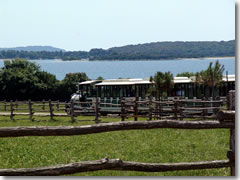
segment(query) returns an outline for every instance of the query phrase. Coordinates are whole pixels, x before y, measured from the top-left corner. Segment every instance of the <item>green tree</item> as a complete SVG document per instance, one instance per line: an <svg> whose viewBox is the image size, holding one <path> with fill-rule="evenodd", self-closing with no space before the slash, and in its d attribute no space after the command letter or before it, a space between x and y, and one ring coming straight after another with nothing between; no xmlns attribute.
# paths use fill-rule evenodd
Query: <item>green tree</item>
<svg viewBox="0 0 240 180"><path fill-rule="evenodd" d="M103 80L105 79L101 76L100 76L95 80Z"/></svg>
<svg viewBox="0 0 240 180"><path fill-rule="evenodd" d="M3 67L0 72L0 92L1 99L5 99L12 100L16 99L23 100L31 99L34 100L38 100L49 95L53 94L54 87L56 87L57 80L55 76L48 73L40 71L40 66L26 60L22 59L16 59L12 61L5 61Z"/></svg>
<svg viewBox="0 0 240 180"><path fill-rule="evenodd" d="M222 81L223 73L224 69L224 65L222 65L218 62L220 61L216 61L214 67L212 62L211 61L207 69L202 71L201 72L196 74L196 79L197 83L202 84L208 85L207 86L212 88L212 94L211 94L214 99L215 95L215 87L221 83Z"/></svg>
<svg viewBox="0 0 240 180"><path fill-rule="evenodd" d="M184 73L179 73L175 76L178 77L188 77L189 78L196 75L196 73L190 72L182 72Z"/></svg>
<svg viewBox="0 0 240 180"><path fill-rule="evenodd" d="M76 92L77 88L76 87L77 84L84 81L89 80L89 79L86 74L87 73L80 72L82 73L78 72L80 73L69 73L65 75L65 77L58 85L57 93L61 99L65 99L63 100L69 99L72 94Z"/></svg>
<svg viewBox="0 0 240 180"><path fill-rule="evenodd" d="M39 100L46 99L59 100L59 96L57 96L56 91L57 91L58 83L59 81L57 80L55 75L49 73L44 71L41 71L36 74L39 80L38 81L35 85L37 90L36 90L35 94L37 94Z"/></svg>
<svg viewBox="0 0 240 180"><path fill-rule="evenodd" d="M160 99L160 97L163 97L164 92L168 97L170 94L171 89L174 87L173 77L172 73L168 72L162 73L163 72L158 72L153 76L155 77L150 77L150 81L155 83L154 84L154 85L150 90L156 97L156 98Z"/></svg>

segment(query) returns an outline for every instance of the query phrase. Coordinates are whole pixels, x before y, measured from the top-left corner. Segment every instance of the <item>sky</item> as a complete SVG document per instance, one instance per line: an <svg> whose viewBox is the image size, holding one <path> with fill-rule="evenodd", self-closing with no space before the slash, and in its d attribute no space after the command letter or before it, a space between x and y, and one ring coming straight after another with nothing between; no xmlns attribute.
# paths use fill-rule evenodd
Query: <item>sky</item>
<svg viewBox="0 0 240 180"><path fill-rule="evenodd" d="M49 45L71 51L80 50L88 51L93 48L101 48L106 49L112 47L134 44L167 41L225 41L235 39L235 0L0 0L0 48L35 45Z"/></svg>

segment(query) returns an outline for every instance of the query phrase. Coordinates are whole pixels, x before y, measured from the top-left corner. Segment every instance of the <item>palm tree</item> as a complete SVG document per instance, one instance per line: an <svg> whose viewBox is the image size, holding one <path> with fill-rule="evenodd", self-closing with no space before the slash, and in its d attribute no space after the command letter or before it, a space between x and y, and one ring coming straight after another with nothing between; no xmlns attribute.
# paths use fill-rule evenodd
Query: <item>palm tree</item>
<svg viewBox="0 0 240 180"><path fill-rule="evenodd" d="M200 71L199 73L198 71L195 75L195 80L194 84L195 88L194 86L196 93L196 97L198 97L199 92L198 94L199 90L201 95L199 96L202 96L201 85L203 85L203 81L201 75Z"/></svg>
<svg viewBox="0 0 240 180"><path fill-rule="evenodd" d="M216 86L220 83L221 83L224 69L224 65L221 65L218 60L217 60L214 66L212 66L213 64L211 61L207 69L208 70L204 70L199 73L196 74L196 82L199 84L203 83L204 84L212 88L212 96L214 99L214 91Z"/></svg>
<svg viewBox="0 0 240 180"><path fill-rule="evenodd" d="M167 96L170 96L171 90L172 88L173 90L174 84L173 78L174 80L173 75L173 74L168 71L168 73L167 71L164 75L165 79L164 77L165 81L164 79L164 90L167 92Z"/></svg>
<svg viewBox="0 0 240 180"><path fill-rule="evenodd" d="M170 94L170 90L174 87L173 78L173 77L172 73L168 72L162 73L163 72L158 72L153 76L155 77L150 77L150 81L153 82L154 82L154 88L153 86L150 90L152 94L155 94L156 98L159 99L163 96L163 92L166 92L168 96Z"/></svg>

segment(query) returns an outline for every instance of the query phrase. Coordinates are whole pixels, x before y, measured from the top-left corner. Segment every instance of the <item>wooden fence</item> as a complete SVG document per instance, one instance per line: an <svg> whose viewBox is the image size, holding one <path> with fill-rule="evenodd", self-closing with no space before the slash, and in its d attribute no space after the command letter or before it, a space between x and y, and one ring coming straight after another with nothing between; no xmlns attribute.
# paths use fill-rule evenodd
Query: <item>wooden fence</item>
<svg viewBox="0 0 240 180"><path fill-rule="evenodd" d="M210 119L208 118L214 119L215 117L214 115L221 109L223 109L223 106L222 106L224 102L219 100L218 101L196 100L186 100L176 99L164 101L159 101L151 99L143 101L138 101L137 97L135 100L131 101L126 100L122 100L121 107L121 114L122 120L123 122L125 117L134 117L134 120L137 121L139 116L140 117L146 117L150 119L148 120L156 119L160 119L172 117L177 120L178 119L183 120L183 118L197 118ZM209 116L210 112L213 116ZM132 113L133 115L130 114Z"/></svg>
<svg viewBox="0 0 240 180"><path fill-rule="evenodd" d="M0 101L0 116L9 116L11 120L21 120L13 117L17 115L28 116L31 121L35 121L33 116L50 116L50 120L53 120L54 116L67 116L66 113L62 113L61 112L65 112L67 102L51 101L52 100L44 101L46 100L38 101L34 101L34 102L30 100L26 101L13 101L11 100L10 102L4 101ZM55 112L60 112L60 113L53 113ZM11 113L6 113L9 112Z"/></svg>
<svg viewBox="0 0 240 180"><path fill-rule="evenodd" d="M94 122L98 123L100 122L99 115L114 114L119 114L123 122L127 118L133 117L136 122L140 117L144 117L150 120L157 120L167 118L171 118L183 120L185 118L195 118L210 119L214 119L216 114L219 110L223 108L224 101L220 100L211 101L207 100L195 99L177 99L161 101L158 101L151 98L143 101L139 101L138 97L137 97L133 99L122 99L119 104L102 102L100 98L96 98L89 102L82 102L76 101L69 103L65 102L53 101L44 101L32 102L31 100L27 101L12 101L8 102L4 101L0 102L0 111L7 112L11 113L0 113L2 115L9 116L11 120L16 120L15 115L27 115L32 122L34 120L33 116L49 116L50 120L54 120L54 116L66 116L70 117L72 122L76 122L76 117L80 115L91 115L95 116ZM69 112L67 115L64 111Z"/></svg>
<svg viewBox="0 0 240 180"><path fill-rule="evenodd" d="M230 129L230 149L227 153L228 160L220 160L200 162L163 163L149 163L135 162L123 161L119 159L111 159L105 158L101 160L80 162L68 164L51 166L50 167L30 168L2 169L0 169L0 176L10 176L31 175L35 176L48 175L60 175L91 171L104 170L124 170L133 171L156 172L183 170L205 169L229 167L231 168L231 175L235 177L235 111L228 111L224 112L222 111L218 113L218 121L186 121L166 120L162 120L139 122L134 121L130 122L104 123L86 126L66 127L5 127L0 128L0 138L9 137L32 136L66 136L87 134L108 132L112 131L145 129L166 128L189 129L203 129L226 128Z"/></svg>

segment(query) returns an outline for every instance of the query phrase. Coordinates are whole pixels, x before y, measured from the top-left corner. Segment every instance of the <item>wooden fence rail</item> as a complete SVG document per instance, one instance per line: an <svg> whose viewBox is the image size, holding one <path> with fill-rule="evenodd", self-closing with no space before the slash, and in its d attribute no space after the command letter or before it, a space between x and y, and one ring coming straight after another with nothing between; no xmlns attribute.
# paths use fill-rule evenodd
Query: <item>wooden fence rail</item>
<svg viewBox="0 0 240 180"><path fill-rule="evenodd" d="M123 161L119 159L111 159L105 158L100 160L80 162L72 163L68 164L58 165L48 167L34 168L27 168L5 169L0 169L0 176L53 176L70 174L82 172L102 170L117 170L132 171L155 172L173 171L180 170L190 170L203 169L220 168L229 167L231 163L227 160L210 161L200 162L173 163L149 163L135 162Z"/></svg>
<svg viewBox="0 0 240 180"><path fill-rule="evenodd" d="M125 130L149 129L162 128L187 129L204 129L227 128L234 128L234 122L205 121L188 121L166 120L158 120L154 121L137 121L139 122L134 121L107 123L103 123L90 125L80 126L51 126L47 127L43 126L39 126L17 127L0 127L0 137L10 137L31 136L61 136L82 135L96 133Z"/></svg>
<svg viewBox="0 0 240 180"><path fill-rule="evenodd" d="M235 176L235 113L231 112L221 112L218 116L221 121L187 121L165 120L138 122L134 121L128 122L106 123L82 126L53 127L0 127L0 137L10 137L33 136L61 136L80 135L106 132L124 130L150 129L161 128L195 129L230 128L230 149L227 153L228 160L221 160L202 162L193 162L171 163L151 163L133 162L123 161L119 159L110 159L106 158L102 160L82 162L48 167L34 168L5 169L0 169L0 175L8 176L19 175L59 175L90 171L103 170L130 170L135 171L158 172L178 170L182 170L205 169L214 168L231 167L231 176Z"/></svg>

